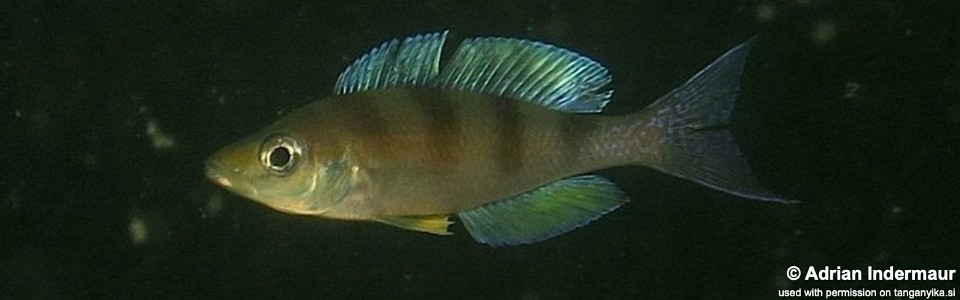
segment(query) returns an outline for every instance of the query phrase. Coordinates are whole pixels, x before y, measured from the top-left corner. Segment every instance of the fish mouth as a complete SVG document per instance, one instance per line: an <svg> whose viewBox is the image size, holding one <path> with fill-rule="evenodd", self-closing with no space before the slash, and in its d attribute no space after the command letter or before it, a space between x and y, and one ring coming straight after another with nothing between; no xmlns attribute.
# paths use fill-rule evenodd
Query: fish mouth
<svg viewBox="0 0 960 300"><path fill-rule="evenodd" d="M222 165L217 159L211 158L205 161L205 171L207 178L216 183L226 188L233 188L233 182L228 178L224 176L222 171L223 169Z"/></svg>
<svg viewBox="0 0 960 300"><path fill-rule="evenodd" d="M205 173L207 178L218 185L235 194L252 199L256 199L260 194L258 190L250 185L245 183L245 178L241 168L229 168L220 160L213 157L205 161Z"/></svg>

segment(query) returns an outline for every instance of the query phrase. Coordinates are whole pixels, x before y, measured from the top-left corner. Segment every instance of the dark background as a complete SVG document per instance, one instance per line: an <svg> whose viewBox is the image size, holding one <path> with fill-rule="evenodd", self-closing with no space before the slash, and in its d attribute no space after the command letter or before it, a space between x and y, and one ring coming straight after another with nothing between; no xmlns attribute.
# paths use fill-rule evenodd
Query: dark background
<svg viewBox="0 0 960 300"><path fill-rule="evenodd" d="M224 1L4 1L0 6L0 163L0 299L346 299L464 299L709 298L770 299L786 288L958 288L960 282L831 282L787 281L788 266L958 269L960 171L960 1L534 1L418 2ZM753 202L718 192L644 168L626 167L600 171L624 188L633 201L589 226L536 245L495 249L475 243L458 224L453 237L435 237L376 224L335 221L285 215L227 193L204 178L201 163L214 150L276 119L279 114L329 95L339 72L356 57L387 39L451 29L451 40L490 35L536 39L569 48L599 60L614 73L615 100L607 110L614 115L638 110L679 84L728 49L753 36L758 37L743 78L743 92L735 114L734 131L761 180L773 190L803 201L793 205Z"/></svg>

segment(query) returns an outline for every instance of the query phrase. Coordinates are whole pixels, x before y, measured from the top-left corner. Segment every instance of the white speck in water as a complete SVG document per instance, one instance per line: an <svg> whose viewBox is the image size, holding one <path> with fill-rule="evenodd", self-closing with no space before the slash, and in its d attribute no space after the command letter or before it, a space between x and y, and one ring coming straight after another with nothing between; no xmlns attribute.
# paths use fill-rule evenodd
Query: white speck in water
<svg viewBox="0 0 960 300"><path fill-rule="evenodd" d="M790 254L788 250L786 248L782 247L779 247L775 249L774 248L773 253L774 257L778 258L782 258L786 257Z"/></svg>
<svg viewBox="0 0 960 300"><path fill-rule="evenodd" d="M128 232L131 238L131 242L135 245L143 245L147 240L149 238L148 233L148 226L145 220L141 218L137 217L131 217L128 226Z"/></svg>
<svg viewBox="0 0 960 300"><path fill-rule="evenodd" d="M880 251L882 252L878 252L874 257L874 260L877 262L882 262L887 261L890 255L890 254L884 251Z"/></svg>
<svg viewBox="0 0 960 300"><path fill-rule="evenodd" d="M903 208L898 206L896 206L892 208L891 212L894 214L899 214L903 212Z"/></svg>
<svg viewBox="0 0 960 300"><path fill-rule="evenodd" d="M50 122L50 114L44 111L40 111L38 112L32 112L29 114L29 118L27 118L28 126L37 134L46 136L49 132L51 120Z"/></svg>
<svg viewBox="0 0 960 300"><path fill-rule="evenodd" d="M10 210L12 211L16 211L20 206L20 198L18 192L14 189L7 193L6 198L7 205Z"/></svg>
<svg viewBox="0 0 960 300"><path fill-rule="evenodd" d="M221 213L223 208L223 197L221 193L214 192L209 198L203 210L203 218L214 218L219 217Z"/></svg>
<svg viewBox="0 0 960 300"><path fill-rule="evenodd" d="M832 41L836 37L837 33L837 29L835 24L831 21L826 20L822 20L814 23L811 33L811 37L814 42L819 45L824 45Z"/></svg>
<svg viewBox="0 0 960 300"><path fill-rule="evenodd" d="M775 8L772 4L768 3L764 3L756 7L756 19L762 22L772 21L776 16L776 12Z"/></svg>
<svg viewBox="0 0 960 300"><path fill-rule="evenodd" d="M19 119L22 115L22 112L19 110L14 110L14 114L15 118Z"/></svg>
<svg viewBox="0 0 960 300"><path fill-rule="evenodd" d="M87 153L84 157L83 164L89 166L93 166L99 163L99 159L95 154L91 153Z"/></svg>
<svg viewBox="0 0 960 300"><path fill-rule="evenodd" d="M12 66L12 62L8 60L6 60L3 62L3 66L7 68L8 68Z"/></svg>
<svg viewBox="0 0 960 300"><path fill-rule="evenodd" d="M520 297L521 300L538 300L543 299L542 295L532 288L525 288Z"/></svg>
<svg viewBox="0 0 960 300"><path fill-rule="evenodd" d="M175 139L170 135L164 132L160 127L159 123L154 119L148 117L146 124L146 132L147 136L151 139L152 144L155 149L162 150L166 150L174 147L176 143Z"/></svg>
<svg viewBox="0 0 960 300"><path fill-rule="evenodd" d="M845 84L845 97L848 98L855 98L860 88L860 86L857 82L849 81Z"/></svg>

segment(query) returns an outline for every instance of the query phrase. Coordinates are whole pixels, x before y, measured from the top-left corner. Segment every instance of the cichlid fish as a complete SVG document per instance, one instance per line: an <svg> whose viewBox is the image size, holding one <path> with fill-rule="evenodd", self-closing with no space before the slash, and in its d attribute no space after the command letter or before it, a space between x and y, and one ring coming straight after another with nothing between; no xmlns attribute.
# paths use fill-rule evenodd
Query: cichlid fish
<svg viewBox="0 0 960 300"><path fill-rule="evenodd" d="M447 31L388 41L355 61L338 77L333 96L301 107L269 126L216 152L206 162L207 177L224 188L282 212L336 219L376 221L411 230L447 235L450 216L456 214L476 241L494 246L534 243L568 232L620 207L628 199L611 181L587 172L619 165L644 165L712 188L749 199L786 202L790 201L764 189L754 177L727 127L738 94L740 77L749 47L749 41L734 47L686 82L640 112L619 116L598 115L610 100L613 92L603 87L612 80L607 70L597 62L573 52L542 43L510 38L486 37L465 40L441 67L441 54Z"/></svg>

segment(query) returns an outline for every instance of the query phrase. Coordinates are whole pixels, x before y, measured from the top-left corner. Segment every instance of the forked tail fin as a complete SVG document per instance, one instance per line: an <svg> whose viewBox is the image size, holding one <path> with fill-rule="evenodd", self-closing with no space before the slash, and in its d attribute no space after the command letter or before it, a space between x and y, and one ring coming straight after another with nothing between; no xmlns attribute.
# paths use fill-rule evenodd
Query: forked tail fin
<svg viewBox="0 0 960 300"><path fill-rule="evenodd" d="M763 188L750 169L728 128L732 113L739 91L739 81L752 40L737 46L730 50L698 73L682 85L665 95L644 110L648 113L652 113L656 122L663 130L660 140L663 144L663 158L650 166L670 174L688 179L718 190L750 199L769 201L791 202L793 201L770 192Z"/></svg>

